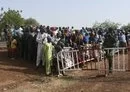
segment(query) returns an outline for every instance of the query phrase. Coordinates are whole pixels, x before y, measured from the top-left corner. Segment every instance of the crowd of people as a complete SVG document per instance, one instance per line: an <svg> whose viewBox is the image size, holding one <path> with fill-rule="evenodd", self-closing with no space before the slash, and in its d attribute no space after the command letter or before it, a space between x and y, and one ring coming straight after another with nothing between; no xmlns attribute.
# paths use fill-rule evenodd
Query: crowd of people
<svg viewBox="0 0 130 92"><path fill-rule="evenodd" d="M86 28L82 27L82 28L78 30L73 28L74 27L68 28L70 27L56 27L42 26L42 25L38 27L29 26L31 27L23 27L17 28L19 27L11 28L9 29L7 25L3 31L5 36L4 40L5 38L7 41L8 52L8 56L12 59L17 58L22 58L25 60L31 61L35 63L36 65L36 69L38 68L41 62L42 62L42 65L45 66L46 74L49 75L51 74L51 66L53 66L54 65L57 53L63 49L65 47L72 47L73 49L77 49L81 46L88 44L98 44L102 46L103 48L118 47L126 47L130 38L130 36L129 31L125 31L120 29L116 29L116 30L111 28L105 29L100 28L98 29L90 28Z"/></svg>

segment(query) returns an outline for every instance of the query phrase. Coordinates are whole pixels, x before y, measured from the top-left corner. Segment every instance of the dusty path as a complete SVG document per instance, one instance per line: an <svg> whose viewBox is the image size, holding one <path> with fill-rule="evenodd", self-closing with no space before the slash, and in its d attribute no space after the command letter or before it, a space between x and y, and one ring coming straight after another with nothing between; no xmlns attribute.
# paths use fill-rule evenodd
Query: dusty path
<svg viewBox="0 0 130 92"><path fill-rule="evenodd" d="M8 58L7 57L6 53L1 52L0 55L0 92L130 92L130 72L118 72L105 78L106 77L96 77L97 73L98 72L92 71L85 71L87 70L81 71L77 71L70 73L68 73L68 76L57 78L56 76L50 77L46 77L43 72L42 68L41 68L37 71L34 69L35 67L33 63L34 62L30 62L21 60L12 60Z"/></svg>

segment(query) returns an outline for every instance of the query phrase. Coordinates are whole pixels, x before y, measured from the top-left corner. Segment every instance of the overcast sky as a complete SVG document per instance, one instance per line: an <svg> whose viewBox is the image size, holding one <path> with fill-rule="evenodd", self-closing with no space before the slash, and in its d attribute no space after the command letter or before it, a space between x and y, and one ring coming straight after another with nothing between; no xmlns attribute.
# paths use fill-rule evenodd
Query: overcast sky
<svg viewBox="0 0 130 92"><path fill-rule="evenodd" d="M72 26L77 27L88 26L92 26L92 24L96 21L101 22L106 20L107 19L112 20L110 21L118 22L124 24L130 22L130 0L0 0L0 7L4 7L5 9L9 8L19 10L23 10L22 16L25 18L27 18L31 17L37 19L38 21L39 22L44 25L59 26Z"/></svg>

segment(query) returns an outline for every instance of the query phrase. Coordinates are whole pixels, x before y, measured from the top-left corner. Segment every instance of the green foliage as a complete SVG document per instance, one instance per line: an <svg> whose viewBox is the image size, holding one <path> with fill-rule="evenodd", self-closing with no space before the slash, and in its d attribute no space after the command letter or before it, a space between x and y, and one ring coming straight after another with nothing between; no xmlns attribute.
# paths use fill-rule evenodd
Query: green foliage
<svg viewBox="0 0 130 92"><path fill-rule="evenodd" d="M0 29L2 29L6 26L4 25L15 26L19 27L23 25L24 25L24 18L22 18L20 12L22 11L14 10L9 9L8 11L4 11L2 15L4 16L1 18L0 27Z"/></svg>
<svg viewBox="0 0 130 92"><path fill-rule="evenodd" d="M100 28L107 29L111 27L111 28L116 29L118 28L120 24L118 23L112 22L108 20L105 21L101 23L97 22L94 23L93 28Z"/></svg>
<svg viewBox="0 0 130 92"><path fill-rule="evenodd" d="M130 23L126 24L128 25L124 25L120 28L126 31L129 31L130 33Z"/></svg>
<svg viewBox="0 0 130 92"><path fill-rule="evenodd" d="M32 18L29 18L25 20L25 26L38 26L39 24L36 20Z"/></svg>

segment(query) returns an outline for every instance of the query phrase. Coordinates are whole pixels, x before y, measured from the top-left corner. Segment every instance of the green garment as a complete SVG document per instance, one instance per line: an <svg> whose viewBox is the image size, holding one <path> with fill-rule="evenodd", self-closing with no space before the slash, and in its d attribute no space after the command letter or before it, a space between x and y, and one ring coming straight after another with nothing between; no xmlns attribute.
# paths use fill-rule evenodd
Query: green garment
<svg viewBox="0 0 130 92"><path fill-rule="evenodd" d="M105 39L103 45L104 48L115 48L116 46L117 41L116 36L114 33L110 32L105 35ZM115 50L108 50L110 51L106 50L106 55L105 55L108 60L109 66L109 73L112 73L112 69L113 67L112 68L113 64L113 60L112 59L113 57L112 52Z"/></svg>
<svg viewBox="0 0 130 92"><path fill-rule="evenodd" d="M53 47L52 43L45 43L43 47L43 56L44 54L43 59L45 63L46 74L49 75L51 72L52 60L53 56L52 58Z"/></svg>

